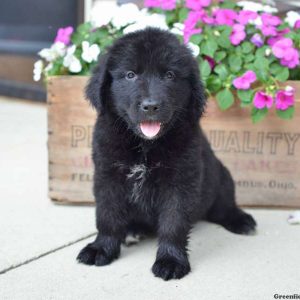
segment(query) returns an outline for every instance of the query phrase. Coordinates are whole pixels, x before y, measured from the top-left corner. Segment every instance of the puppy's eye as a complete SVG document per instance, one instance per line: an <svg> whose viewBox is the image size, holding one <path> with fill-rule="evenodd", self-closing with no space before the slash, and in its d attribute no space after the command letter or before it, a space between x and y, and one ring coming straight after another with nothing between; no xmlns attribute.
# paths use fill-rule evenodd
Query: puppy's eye
<svg viewBox="0 0 300 300"><path fill-rule="evenodd" d="M165 75L166 78L169 79L174 79L175 77L175 76L174 72L171 71L167 71Z"/></svg>
<svg viewBox="0 0 300 300"><path fill-rule="evenodd" d="M128 71L126 74L126 79L128 80L132 80L136 78L136 74L132 71Z"/></svg>

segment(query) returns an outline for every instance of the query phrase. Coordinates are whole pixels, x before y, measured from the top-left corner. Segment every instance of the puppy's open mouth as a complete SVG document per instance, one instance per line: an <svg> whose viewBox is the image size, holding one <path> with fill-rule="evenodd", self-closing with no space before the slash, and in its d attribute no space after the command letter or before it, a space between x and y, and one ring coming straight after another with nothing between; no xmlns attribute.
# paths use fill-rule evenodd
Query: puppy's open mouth
<svg viewBox="0 0 300 300"><path fill-rule="evenodd" d="M141 132L142 132L144 136L150 139L155 137L156 136L157 136L161 129L162 125L160 122L152 121L143 121L145 122L141 122L140 125Z"/></svg>

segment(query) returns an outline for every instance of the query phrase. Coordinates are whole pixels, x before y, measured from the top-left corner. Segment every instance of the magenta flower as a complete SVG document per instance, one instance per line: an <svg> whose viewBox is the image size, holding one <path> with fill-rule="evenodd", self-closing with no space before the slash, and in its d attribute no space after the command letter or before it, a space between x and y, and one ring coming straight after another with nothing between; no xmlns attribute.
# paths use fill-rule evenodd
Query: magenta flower
<svg viewBox="0 0 300 300"><path fill-rule="evenodd" d="M261 47L264 45L264 42L260 34L256 33L258 34L254 34L251 39L251 42L256 46L260 48Z"/></svg>
<svg viewBox="0 0 300 300"><path fill-rule="evenodd" d="M250 70L245 73L241 77L237 77L237 78L233 80L233 84L235 88L242 90L248 90L251 86L251 84L255 82L257 80L257 76L256 76L255 72Z"/></svg>
<svg viewBox="0 0 300 300"><path fill-rule="evenodd" d="M297 20L294 26L294 28L295 30L300 29L300 20Z"/></svg>
<svg viewBox="0 0 300 300"><path fill-rule="evenodd" d="M232 32L230 36L230 40L233 45L239 45L246 37L245 27L244 25L236 24L233 27L233 28Z"/></svg>
<svg viewBox="0 0 300 300"><path fill-rule="evenodd" d="M273 104L273 97L261 91L260 91L256 93L254 97L253 103L256 108L261 109L266 108L264 107L271 108Z"/></svg>
<svg viewBox="0 0 300 300"><path fill-rule="evenodd" d="M271 14L267 13L263 13L261 16L262 23L259 27L261 30L264 36L276 36L277 34L277 30L276 26L277 26L283 23L282 22L280 18Z"/></svg>
<svg viewBox="0 0 300 300"><path fill-rule="evenodd" d="M144 2L144 6L147 7L153 7L157 8L161 6L161 4L160 0L145 0Z"/></svg>
<svg viewBox="0 0 300 300"><path fill-rule="evenodd" d="M248 24L250 20L253 20L257 18L258 16L259 15L255 12L247 10L241 10L237 18L237 22L243 25L244 25Z"/></svg>
<svg viewBox="0 0 300 300"><path fill-rule="evenodd" d="M187 43L192 35L203 32L201 28L195 28L197 24L201 19L203 17L204 11L202 10L199 11L190 11L187 18L184 23L184 28L183 32L184 36L184 42Z"/></svg>
<svg viewBox="0 0 300 300"><path fill-rule="evenodd" d="M280 18L271 14L267 13L263 13L261 16L263 25L268 26L277 26L281 24L282 24L282 22Z"/></svg>
<svg viewBox="0 0 300 300"><path fill-rule="evenodd" d="M198 11L199 10L204 7L206 7L210 5L211 4L211 0L186 0L186 7L192 10Z"/></svg>
<svg viewBox="0 0 300 300"><path fill-rule="evenodd" d="M212 58L210 56L206 56L205 54L204 59L207 60L210 66L211 70L213 70L216 65L216 61Z"/></svg>
<svg viewBox="0 0 300 300"><path fill-rule="evenodd" d="M286 54L284 58L281 59L281 63L282 65L287 67L291 69L292 69L298 66L300 62L299 59L299 53L297 49L293 48L294 49L290 49L287 54Z"/></svg>
<svg viewBox="0 0 300 300"><path fill-rule="evenodd" d="M277 92L275 102L276 100L276 108L279 110L285 110L294 105L295 100L294 95L295 90L291 87L288 87L284 90L280 90Z"/></svg>
<svg viewBox="0 0 300 300"><path fill-rule="evenodd" d="M280 59L281 64L288 67L292 69L299 65L299 54L298 50L293 47L293 41L289 38L283 38L273 44L272 49L274 56Z"/></svg>
<svg viewBox="0 0 300 300"><path fill-rule="evenodd" d="M291 31L290 28L285 28L285 29L278 31L277 32L276 36L270 37L268 40L268 44L269 46L273 46L276 42L282 39L285 35Z"/></svg>
<svg viewBox="0 0 300 300"><path fill-rule="evenodd" d="M161 8L164 10L172 10L176 8L176 0L162 0L161 3Z"/></svg>
<svg viewBox="0 0 300 300"><path fill-rule="evenodd" d="M60 28L58 29L56 37L54 41L55 42L60 42L66 45L68 45L70 43L72 32L73 34L73 27L69 26L70 27Z"/></svg>
<svg viewBox="0 0 300 300"><path fill-rule="evenodd" d="M237 19L238 15L234 10L228 9L216 9L213 14L215 17L217 25L224 25L233 26L236 19Z"/></svg>

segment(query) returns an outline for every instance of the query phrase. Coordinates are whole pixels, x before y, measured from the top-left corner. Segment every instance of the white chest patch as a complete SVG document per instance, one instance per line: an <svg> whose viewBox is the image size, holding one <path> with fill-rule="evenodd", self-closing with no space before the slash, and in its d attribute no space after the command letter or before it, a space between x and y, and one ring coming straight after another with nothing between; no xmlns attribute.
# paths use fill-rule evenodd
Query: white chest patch
<svg viewBox="0 0 300 300"><path fill-rule="evenodd" d="M132 201L134 202L138 202L141 196L143 185L146 179L147 168L144 164L140 164L138 165L134 165L134 166L130 168L130 172L127 175L127 179L131 180L133 181L132 196Z"/></svg>

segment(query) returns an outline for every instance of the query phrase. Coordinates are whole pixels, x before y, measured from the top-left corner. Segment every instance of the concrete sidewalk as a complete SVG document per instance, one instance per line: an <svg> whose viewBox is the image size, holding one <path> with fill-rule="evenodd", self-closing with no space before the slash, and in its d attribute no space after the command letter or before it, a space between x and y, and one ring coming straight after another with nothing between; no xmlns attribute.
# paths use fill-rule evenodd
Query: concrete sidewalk
<svg viewBox="0 0 300 300"><path fill-rule="evenodd" d="M268 210L249 210L257 219L259 226L257 235L248 237L235 235L214 224L200 223L195 227L191 235L190 256L192 272L182 280L165 282L152 276L150 269L155 257L156 240L147 240L129 248L123 247L120 259L109 266L100 268L81 265L76 263L75 259L78 252L92 237L95 232L93 207L58 206L50 202L47 196L47 151L46 109L45 105L0 98L0 223L0 299L39 299L150 299L188 299L259 299L274 299L274 294L290 294L299 293L300 264L299 254L300 244L300 226L290 226L286 221L290 211Z"/></svg>

